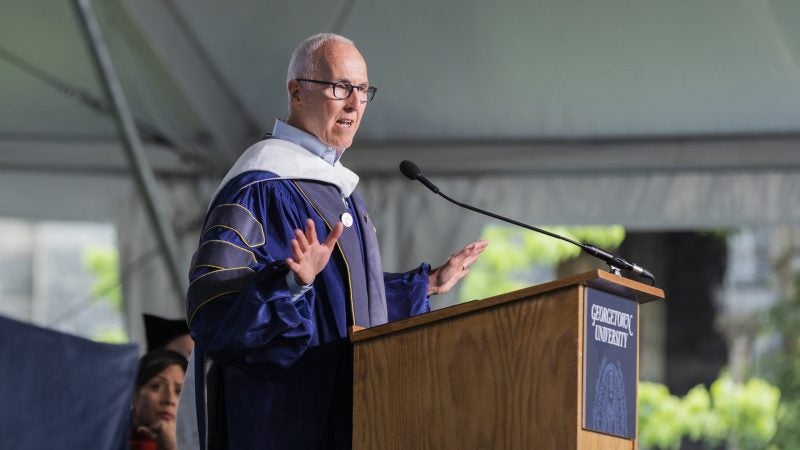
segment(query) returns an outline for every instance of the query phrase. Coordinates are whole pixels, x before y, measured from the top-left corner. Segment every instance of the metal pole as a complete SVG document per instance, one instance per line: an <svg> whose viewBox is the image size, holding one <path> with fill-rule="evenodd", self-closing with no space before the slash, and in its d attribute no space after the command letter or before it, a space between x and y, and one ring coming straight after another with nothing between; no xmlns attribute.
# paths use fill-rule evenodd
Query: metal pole
<svg viewBox="0 0 800 450"><path fill-rule="evenodd" d="M177 238L174 230L167 221L158 201L158 188L155 176L146 156L131 113L127 104L117 73L102 35L100 27L89 0L73 0L81 24L106 98L111 102L111 108L137 188L145 204L147 214L156 235L179 305L183 308L183 300L187 288L187 284L178 263Z"/></svg>

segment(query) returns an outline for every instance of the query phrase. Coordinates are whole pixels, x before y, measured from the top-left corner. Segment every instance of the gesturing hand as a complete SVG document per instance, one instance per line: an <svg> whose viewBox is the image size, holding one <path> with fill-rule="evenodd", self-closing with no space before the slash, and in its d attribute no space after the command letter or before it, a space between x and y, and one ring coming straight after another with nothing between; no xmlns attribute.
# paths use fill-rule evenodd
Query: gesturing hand
<svg viewBox="0 0 800 450"><path fill-rule="evenodd" d="M442 294L448 291L461 279L469 273L469 266L475 262L489 243L485 240L480 240L471 243L462 248L457 254L451 255L445 263L429 273L429 280L428 295Z"/></svg>
<svg viewBox="0 0 800 450"><path fill-rule="evenodd" d="M313 220L307 218L305 232L298 229L293 230L296 238L291 241L292 257L286 259L286 264L294 274L296 280L303 285L308 285L312 283L317 275L327 264L334 247L344 228L341 222L336 224L324 243L318 241Z"/></svg>

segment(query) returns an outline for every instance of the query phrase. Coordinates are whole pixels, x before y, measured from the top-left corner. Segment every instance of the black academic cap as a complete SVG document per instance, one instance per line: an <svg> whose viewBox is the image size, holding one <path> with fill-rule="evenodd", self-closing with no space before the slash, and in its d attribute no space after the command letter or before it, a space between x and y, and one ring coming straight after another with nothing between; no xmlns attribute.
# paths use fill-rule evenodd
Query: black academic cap
<svg viewBox="0 0 800 450"><path fill-rule="evenodd" d="M184 319L167 319L149 314L143 314L147 345L147 352L162 348L174 339L183 335L189 333L188 325Z"/></svg>

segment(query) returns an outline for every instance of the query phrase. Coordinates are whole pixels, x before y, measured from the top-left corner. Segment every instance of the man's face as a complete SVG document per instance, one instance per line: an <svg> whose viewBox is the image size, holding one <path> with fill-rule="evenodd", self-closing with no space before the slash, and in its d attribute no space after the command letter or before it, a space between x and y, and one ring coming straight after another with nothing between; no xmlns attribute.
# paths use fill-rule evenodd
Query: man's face
<svg viewBox="0 0 800 450"><path fill-rule="evenodd" d="M348 99L338 99L333 96L333 88L328 85L290 80L289 85L292 108L288 123L314 135L327 145L342 151L351 145L359 126L367 104L366 99L355 89ZM318 52L319 73L309 74L308 78L324 81L337 82L346 82L352 85L368 85L368 80L366 63L358 50L352 45L341 42L332 41L325 44Z"/></svg>

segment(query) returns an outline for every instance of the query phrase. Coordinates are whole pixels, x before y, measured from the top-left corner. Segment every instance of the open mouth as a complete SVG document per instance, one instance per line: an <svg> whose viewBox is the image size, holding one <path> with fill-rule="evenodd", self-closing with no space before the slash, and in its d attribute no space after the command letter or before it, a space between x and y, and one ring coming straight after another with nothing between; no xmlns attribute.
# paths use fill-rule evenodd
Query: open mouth
<svg viewBox="0 0 800 450"><path fill-rule="evenodd" d="M353 120L345 119L340 119L335 122L339 125L346 128L351 128L349 127L353 126L354 122Z"/></svg>

